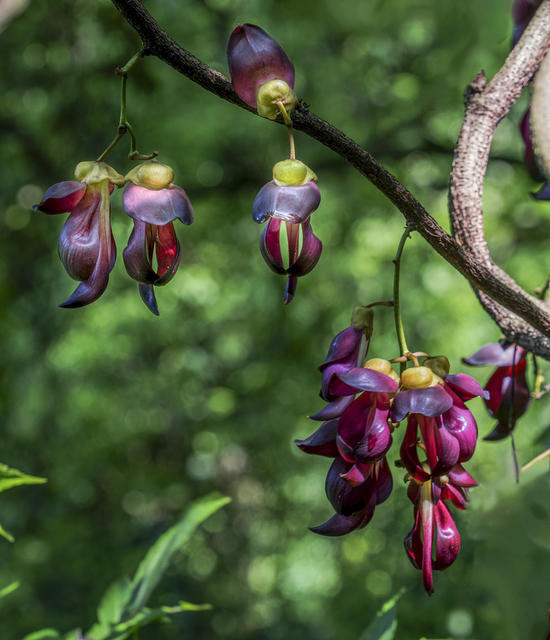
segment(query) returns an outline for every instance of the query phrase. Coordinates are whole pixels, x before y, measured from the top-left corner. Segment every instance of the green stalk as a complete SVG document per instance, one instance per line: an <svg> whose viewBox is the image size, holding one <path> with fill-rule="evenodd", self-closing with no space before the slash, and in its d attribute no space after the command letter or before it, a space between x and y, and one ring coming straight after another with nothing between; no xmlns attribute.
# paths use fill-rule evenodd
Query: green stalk
<svg viewBox="0 0 550 640"><path fill-rule="evenodd" d="M410 236L411 228L407 225L400 239L395 258L393 259L394 269L393 303L396 333L400 356L409 352L406 341L401 313L400 300L400 271L402 254L406 241ZM405 369L405 363L402 363L401 368Z"/></svg>

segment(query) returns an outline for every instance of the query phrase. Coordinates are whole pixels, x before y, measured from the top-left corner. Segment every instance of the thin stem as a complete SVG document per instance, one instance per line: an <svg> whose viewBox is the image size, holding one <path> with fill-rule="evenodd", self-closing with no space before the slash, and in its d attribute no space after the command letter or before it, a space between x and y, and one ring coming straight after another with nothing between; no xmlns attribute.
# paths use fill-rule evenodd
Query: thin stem
<svg viewBox="0 0 550 640"><path fill-rule="evenodd" d="M287 127L289 137L290 153L290 160L296 160L295 149L295 142L293 132L293 123L282 101L277 101L276 104L283 117L283 119Z"/></svg>
<svg viewBox="0 0 550 640"><path fill-rule="evenodd" d="M96 161L99 162L103 161L116 146L118 143L124 136L127 130L128 129L119 127L117 134L113 140L97 159Z"/></svg>
<svg viewBox="0 0 550 640"><path fill-rule="evenodd" d="M396 333L400 354L404 355L409 353L405 337L400 305L400 273L401 259L406 240L410 237L411 227L407 224L403 233L400 239L396 254L393 260L394 268L394 276L393 299L394 313ZM405 367L405 362L401 364L402 371Z"/></svg>
<svg viewBox="0 0 550 640"><path fill-rule="evenodd" d="M528 469L538 462L548 457L550 457L550 448L545 451L537 456L529 462L525 464L522 468L522 472Z"/></svg>

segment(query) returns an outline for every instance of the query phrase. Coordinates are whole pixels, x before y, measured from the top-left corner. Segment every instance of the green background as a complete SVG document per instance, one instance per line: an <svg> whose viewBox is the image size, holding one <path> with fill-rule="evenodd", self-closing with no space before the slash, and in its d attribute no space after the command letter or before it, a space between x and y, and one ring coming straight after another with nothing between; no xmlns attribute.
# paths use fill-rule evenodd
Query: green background
<svg viewBox="0 0 550 640"><path fill-rule="evenodd" d="M120 254L106 293L95 304L75 311L57 308L75 287L57 258L57 238L65 216L49 217L29 210L50 184L71 178L77 162L96 158L113 137L118 120L119 81L112 72L137 50L140 41L107 0L34 0L0 31L0 129L1 151L0 228L0 460L30 473L49 477L48 485L18 489L0 498L0 522L17 537L15 544L0 542L0 586L19 579L20 589L0 602L1 640L16 640L37 627L89 628L99 596L115 577L132 572L148 545L175 520L191 499L217 489L234 501L205 525L164 580L152 603L211 602L213 611L184 614L172 624L142 631L142 639L203 638L327 639L358 638L384 601L403 586L408 589L398 606L398 638L541 639L548 630L550 526L548 465L543 462L514 482L510 443L480 443L468 468L480 483L466 512L454 513L462 536L462 551L452 568L436 575L435 595L428 598L401 545L413 519L400 469L394 475L394 491L366 529L337 540L318 537L306 530L332 515L323 487L329 460L303 455L292 443L316 427L306 416L320 409L318 366L333 336L347 326L354 305L391 297L392 259L404 222L400 213L341 158L298 132L297 155L318 173L323 202L311 221L325 248L317 268L300 282L294 303L282 306L283 279L269 271L257 250L261 229L249 215L256 192L270 178L271 166L287 154L286 130L217 99L153 57L137 63L128 80L128 113L143 153L157 148L193 201L197 220L191 227L178 226L183 256L177 277L157 294L161 317L153 317L144 306L120 259L132 225L121 209L121 192L113 193L113 228ZM156 0L145 4L176 41L215 68L226 74L225 45L232 28L243 22L258 23L281 43L296 66L296 91L313 109L366 147L404 183L446 229L448 174L463 112L463 88L482 67L491 78L508 54L512 26L509 0L414 0L354 2L350 0ZM534 186L523 167L518 124L528 99L525 94L497 130L484 193L487 235L495 259L529 291L544 283L550 270L550 206L530 199ZM461 370L460 359L500 335L464 280L415 234L404 255L402 282L403 309L409 347L450 357L453 371ZM516 430L519 460L524 463L550 445L550 406L546 398L533 405ZM391 309L377 310L372 356L397 356ZM122 174L129 169L125 139L108 160ZM493 427L479 399L471 402L483 435ZM484 383L490 371L476 371Z"/></svg>

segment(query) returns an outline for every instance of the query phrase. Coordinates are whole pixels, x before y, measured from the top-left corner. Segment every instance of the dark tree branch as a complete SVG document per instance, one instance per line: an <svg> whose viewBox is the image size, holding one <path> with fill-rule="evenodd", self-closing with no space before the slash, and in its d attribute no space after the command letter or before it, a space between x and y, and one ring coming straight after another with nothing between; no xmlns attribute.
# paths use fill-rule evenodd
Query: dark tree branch
<svg viewBox="0 0 550 640"><path fill-rule="evenodd" d="M300 103L293 114L294 126L342 156L379 189L401 212L409 225L414 227L435 250L464 276L480 294L480 299L504 332L543 357L550 359L550 315L543 303L528 294L488 258L480 260L481 253L486 245L481 218L481 239L472 242L475 252L464 238L473 235L460 232L468 226L468 217L481 209L482 184L490 145L494 129L533 74L550 45L550 0L545 0L522 38L493 82L477 92L486 97L474 113L483 123L480 130L470 127L462 132L458 148L463 148L473 140L484 163L476 175L475 189L467 188L467 176L473 173L469 163L465 169L455 168L454 175L462 179L453 181L453 203L461 189L466 189L462 207L453 206L453 230L457 237L457 241L443 230L404 186L363 148L329 123L312 113L304 103ZM228 79L182 48L166 34L138 0L112 0L126 21L136 30L142 41L146 55L154 55L187 77L215 95L249 111L255 112L236 96ZM524 320L510 323L514 315ZM485 303L487 296L495 302L490 305ZM498 106L489 107L493 99ZM473 96L469 103L477 103Z"/></svg>

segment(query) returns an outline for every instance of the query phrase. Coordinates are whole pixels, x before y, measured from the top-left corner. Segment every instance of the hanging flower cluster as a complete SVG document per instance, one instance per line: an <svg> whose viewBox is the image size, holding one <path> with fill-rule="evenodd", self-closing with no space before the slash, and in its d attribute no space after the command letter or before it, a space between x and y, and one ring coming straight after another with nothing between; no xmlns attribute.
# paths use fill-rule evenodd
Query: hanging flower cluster
<svg viewBox="0 0 550 640"><path fill-rule="evenodd" d="M393 433L400 422L407 420L407 425L400 449L400 465L406 469L409 486L407 494L414 506L414 526L405 538L405 549L413 565L422 571L424 585L428 594L433 591L432 571L446 568L454 561L460 548L460 537L447 505L452 504L461 510L466 507L468 489L477 484L461 465L473 456L477 438L476 421L465 403L477 395L488 400L489 396L475 379L465 374L449 374L449 363L446 357L426 358L421 366L418 360L419 354L409 354L415 366L403 369L400 376L395 372L390 361L379 358L365 359L372 332L372 310L360 307L354 311L351 325L334 338L325 361L319 368L322 375L321 397L327 402L325 409L310 417L323 423L308 439L295 442L304 452L334 458L326 479L326 494L336 513L325 523L311 530L326 536L338 536L366 526L373 516L376 507L388 498L392 490L392 477L386 456L393 442Z"/></svg>
<svg viewBox="0 0 550 640"><path fill-rule="evenodd" d="M266 263L275 273L287 276L287 284L284 296L285 305L293 299L299 277L306 275L315 267L321 255L322 243L314 234L310 222L310 215L318 208L321 198L315 173L306 165L295 158L294 141L290 114L297 102L294 86L294 66L280 45L257 25L245 24L236 28L231 35L227 48L228 65L234 90L243 101L256 109L259 115L273 120L281 115L288 127L290 140L290 159L278 162L273 166L273 179L262 187L255 199L252 211L253 219L259 223L268 222L260 238L260 251Z"/></svg>
<svg viewBox="0 0 550 640"><path fill-rule="evenodd" d="M194 215L191 204L183 189L172 184L174 173L172 168L155 160L150 160L135 167L124 177L102 161L80 162L75 169L76 180L58 183L49 188L35 210L48 214L70 213L59 236L59 256L69 275L80 282L73 294L59 306L72 308L87 305L101 296L107 287L110 272L114 266L116 258L116 247L111 228L111 213L110 198L115 186L121 187L128 182L123 197L124 210L134 220L134 227L123 255L125 267L129 275L139 282L139 291L144 302L153 313L159 315L153 287L166 284L174 275L179 265L180 247L172 222L178 218L185 224L192 224Z"/></svg>

